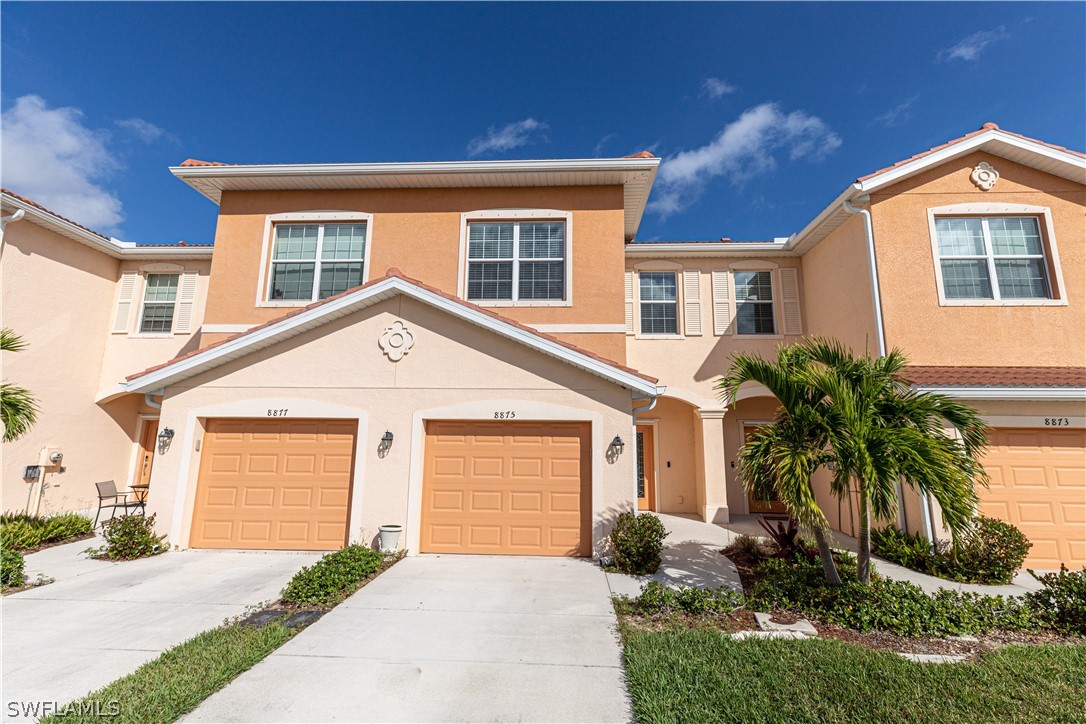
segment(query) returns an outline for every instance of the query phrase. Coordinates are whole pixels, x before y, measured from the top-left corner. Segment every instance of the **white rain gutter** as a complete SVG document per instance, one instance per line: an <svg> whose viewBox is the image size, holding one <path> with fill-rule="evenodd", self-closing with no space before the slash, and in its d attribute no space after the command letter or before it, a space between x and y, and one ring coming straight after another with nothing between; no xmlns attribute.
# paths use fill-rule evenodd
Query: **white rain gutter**
<svg viewBox="0 0 1086 724"><path fill-rule="evenodd" d="M20 208L10 215L9 216L0 218L0 256L2 256L4 245L4 231L9 223L11 223L19 221L25 217L26 211Z"/></svg>
<svg viewBox="0 0 1086 724"><path fill-rule="evenodd" d="M150 391L144 394L145 403L152 408L161 410L162 406L162 402L158 402L153 399L154 396L162 396L164 393L164 387L159 389Z"/></svg>

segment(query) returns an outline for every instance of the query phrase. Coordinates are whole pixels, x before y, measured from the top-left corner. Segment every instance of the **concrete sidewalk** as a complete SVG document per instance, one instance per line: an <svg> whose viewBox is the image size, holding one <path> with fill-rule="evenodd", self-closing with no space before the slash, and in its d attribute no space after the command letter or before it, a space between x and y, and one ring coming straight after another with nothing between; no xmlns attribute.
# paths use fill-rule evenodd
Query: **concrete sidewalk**
<svg viewBox="0 0 1086 724"><path fill-rule="evenodd" d="M51 548L27 556L27 572L41 572L58 579L53 583L0 598L3 621L2 641L4 717L11 720L9 702L55 702L61 706L130 673L165 650L246 611L247 607L275 598L295 571L319 558L319 553L214 551L171 552L142 560L113 563L88 559L80 552L96 542L88 540Z"/></svg>
<svg viewBox="0 0 1086 724"><path fill-rule="evenodd" d="M427 722L482 721L626 722L631 718L613 609L604 575L592 561L562 558L425 555L404 559L199 707L185 721L212 722L265 721L279 722L380 721Z"/></svg>

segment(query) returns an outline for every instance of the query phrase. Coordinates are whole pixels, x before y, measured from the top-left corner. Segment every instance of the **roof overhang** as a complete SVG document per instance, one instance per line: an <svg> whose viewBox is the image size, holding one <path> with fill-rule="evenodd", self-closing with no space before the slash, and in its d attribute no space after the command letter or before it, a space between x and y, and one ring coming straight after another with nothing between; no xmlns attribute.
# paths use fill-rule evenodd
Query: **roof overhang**
<svg viewBox="0 0 1086 724"><path fill-rule="evenodd" d="M24 219L72 240L98 250L114 258L140 260L169 259L211 259L214 247L206 246L183 247L170 245L140 245L108 237L89 230L65 218L48 211L37 205L3 192L2 197L3 208L10 211L21 210L25 212Z"/></svg>
<svg viewBox="0 0 1086 724"><path fill-rule="evenodd" d="M1057 401L1061 400L1086 402L1086 387L1006 387L984 386L980 387L950 386L914 386L914 390L921 392L931 392L943 394L957 399L978 400L1042 400Z"/></svg>
<svg viewBox="0 0 1086 724"><path fill-rule="evenodd" d="M326 323L400 295L406 296L569 364L630 390L636 395L655 396L664 392L655 380L507 320L473 305L420 285L399 276L387 276L357 289L323 301L174 361L135 375L122 384L124 392L145 393L175 384L255 352L314 329Z"/></svg>
<svg viewBox="0 0 1086 724"><path fill-rule="evenodd" d="M277 165L180 165L170 169L175 176L218 205L224 191L359 189L408 189L431 188L573 186L622 186L624 191L625 235L627 240L634 238L644 212L661 158L623 158L552 160L518 160L382 163L285 164Z"/></svg>
<svg viewBox="0 0 1086 724"><path fill-rule="evenodd" d="M666 257L687 258L710 257L762 257L767 255L778 256L799 256L796 252L787 248L787 238L780 241L766 242L638 242L627 244L624 255L628 258L653 258Z"/></svg>
<svg viewBox="0 0 1086 724"><path fill-rule="evenodd" d="M787 247L802 255L828 235L852 215L843 208L844 201L865 202L865 197L884 188L914 176L930 168L978 151L988 153L1086 186L1086 158L1079 154L995 128L989 128L857 180L849 186L802 230L789 239Z"/></svg>

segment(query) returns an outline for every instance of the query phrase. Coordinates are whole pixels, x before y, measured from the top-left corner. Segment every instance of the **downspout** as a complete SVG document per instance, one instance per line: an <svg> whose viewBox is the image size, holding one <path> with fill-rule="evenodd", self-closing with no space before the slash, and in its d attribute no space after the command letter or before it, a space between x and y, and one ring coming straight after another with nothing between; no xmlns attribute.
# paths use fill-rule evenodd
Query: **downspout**
<svg viewBox="0 0 1086 724"><path fill-rule="evenodd" d="M843 203L842 208L849 214L861 214L864 219L867 251L878 347L879 356L884 357L887 352L876 257L874 242L873 226L870 210L854 206L847 198ZM927 494L923 490L919 493L922 516L923 533L930 543L934 544L934 537L930 505ZM899 482L897 487L899 511L903 506L902 492ZM861 197L868 201L870 197Z"/></svg>
<svg viewBox="0 0 1086 724"><path fill-rule="evenodd" d="M19 221L24 218L26 213L24 209L18 209L12 214L6 217L0 218L0 256L2 256L4 245L4 232L7 224Z"/></svg>
<svg viewBox="0 0 1086 724"><path fill-rule="evenodd" d="M657 405L658 396L653 396L648 404L632 408L632 436L631 440L635 456L636 456L637 435L637 417L640 412L644 412L651 411ZM634 501L633 511L636 516L637 512L637 468L635 459L634 474L632 478L633 490L632 500ZM657 391L660 395L665 388L657 387Z"/></svg>
<svg viewBox="0 0 1086 724"><path fill-rule="evenodd" d="M154 396L162 396L164 393L164 388L162 389L154 390L145 394L144 400L147 405L152 408L161 410L162 406L162 402L158 402L153 399Z"/></svg>

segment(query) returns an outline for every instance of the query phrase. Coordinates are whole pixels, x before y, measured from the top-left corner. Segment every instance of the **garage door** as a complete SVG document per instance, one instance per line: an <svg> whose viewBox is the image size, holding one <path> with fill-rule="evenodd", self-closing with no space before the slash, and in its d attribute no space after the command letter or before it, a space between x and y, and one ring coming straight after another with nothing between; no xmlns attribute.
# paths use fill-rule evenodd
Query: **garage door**
<svg viewBox="0 0 1086 724"><path fill-rule="evenodd" d="M979 491L982 514L1012 522L1029 538L1033 544L1026 565L1038 568L1058 568L1061 561L1072 567L1086 565L1086 429L1055 430L1042 428L997 428L990 436L991 447L983 463L991 478L990 489Z"/></svg>
<svg viewBox="0 0 1086 724"><path fill-rule="evenodd" d="M426 431L420 549L424 552L537 555L590 555L590 496L589 425L585 423L538 422L532 423L430 421Z"/></svg>
<svg viewBox="0 0 1086 724"><path fill-rule="evenodd" d="M340 420L283 420L213 419L208 422L204 438L190 546L202 548L321 550L339 549L346 543L349 495L357 422Z"/></svg>

